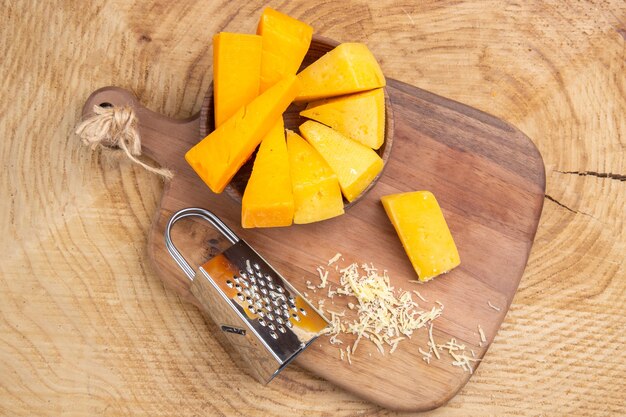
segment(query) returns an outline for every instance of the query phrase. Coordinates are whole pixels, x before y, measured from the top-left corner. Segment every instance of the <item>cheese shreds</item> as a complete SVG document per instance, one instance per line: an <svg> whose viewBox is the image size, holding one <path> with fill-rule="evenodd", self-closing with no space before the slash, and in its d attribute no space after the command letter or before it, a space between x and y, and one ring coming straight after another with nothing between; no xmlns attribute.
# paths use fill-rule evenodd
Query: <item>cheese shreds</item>
<svg viewBox="0 0 626 417"><path fill-rule="evenodd" d="M323 267L319 266L317 269L321 282L318 286L318 288L325 288L327 283L328 275L328 271L326 271Z"/></svg>
<svg viewBox="0 0 626 417"><path fill-rule="evenodd" d="M384 348L379 340L375 339L371 339L372 341L377 347L380 353L384 356L385 353Z"/></svg>
<svg viewBox="0 0 626 417"><path fill-rule="evenodd" d="M439 345L438 348L448 350L448 352L451 352L455 350L465 350L465 345L460 344L459 345L454 337L447 342L443 345Z"/></svg>
<svg viewBox="0 0 626 417"><path fill-rule="evenodd" d="M353 263L343 268L336 263L342 258L339 253L328 261L328 266L333 264L339 275L338 284L334 289L329 284L329 271L322 266L317 267L320 282L316 288L327 288L327 299L338 297L349 297L350 302L346 302L347 309L340 312L326 309L325 314L330 317L330 326L325 332L329 337L329 342L338 347L341 360L347 359L348 363L352 364L352 358L360 344L370 342L375 346L381 355L391 354L396 351L404 340L411 338L415 331L423 328L428 336L427 349L417 348L424 362L429 364L433 358L441 359L444 351L452 359L451 364L461 368L469 373L473 372L473 363L479 361L473 352L466 351L466 346L452 339L443 344L438 345L433 336L433 322L443 314L444 305L438 301L428 309L424 309L415 301L414 297L427 304L428 300L415 290L405 291L393 287L386 270L380 271L370 263ZM318 309L323 312L324 300L318 300ZM345 340L344 336L350 337L353 342ZM479 325L482 340L484 335ZM333 287L337 281L333 279Z"/></svg>
<svg viewBox="0 0 626 417"><path fill-rule="evenodd" d="M489 301L488 302L489 307L497 311L501 311L502 310L498 307L494 305Z"/></svg>
<svg viewBox="0 0 626 417"><path fill-rule="evenodd" d="M366 338L376 345L381 354L385 353L385 344L395 351L403 338L412 336L414 331L425 326L441 314L441 308L434 307L428 311L421 311L409 291L395 292L385 271L380 272L371 264L360 264L354 263L339 270L341 274L336 294L354 297L357 302L349 304L350 309L356 311L357 319L344 321L346 332L357 336L350 352L353 354L361 339ZM334 329L330 334L338 334L338 321L335 315L332 321Z"/></svg>
<svg viewBox="0 0 626 417"><path fill-rule="evenodd" d="M342 254L340 253L336 253L336 255L328 261L328 262L327 266L331 266L332 264L336 262L341 258Z"/></svg>
<svg viewBox="0 0 626 417"><path fill-rule="evenodd" d="M331 286L329 283L328 288L327 297L332 299L337 293L336 291L332 291Z"/></svg>
<svg viewBox="0 0 626 417"><path fill-rule="evenodd" d="M336 316L341 317L345 316L345 311L341 312L341 313L331 310L327 310L327 312L331 314L332 316Z"/></svg>
<svg viewBox="0 0 626 417"><path fill-rule="evenodd" d="M392 345L392 347L389 352L391 354L395 351L401 341L405 339L404 337L399 337L395 339L390 341L390 342Z"/></svg>
<svg viewBox="0 0 626 417"><path fill-rule="evenodd" d="M412 292L419 298L423 301L426 302L428 301L418 292L420 291L413 290Z"/></svg>
<svg viewBox="0 0 626 417"><path fill-rule="evenodd" d="M324 313L324 309L325 299L320 299L318 302L318 307L317 307L320 312L321 313L323 314ZM329 328L327 328L325 332L328 333L331 329Z"/></svg>
<svg viewBox="0 0 626 417"><path fill-rule="evenodd" d="M446 344L437 346L442 350L446 350L453 359L452 364L454 366L460 367L471 374L474 370L472 364L481 360L476 358L467 356L465 348L465 345L457 343L456 339L452 338Z"/></svg>
<svg viewBox="0 0 626 417"><path fill-rule="evenodd" d="M338 345L343 344L343 341L337 339L337 335L332 335L329 340L330 343L334 345Z"/></svg>
<svg viewBox="0 0 626 417"><path fill-rule="evenodd" d="M487 341L486 337L482 328L479 323L478 328L479 334L480 336L481 344L486 342Z"/></svg>
<svg viewBox="0 0 626 417"><path fill-rule="evenodd" d="M432 332L433 327L432 323L431 323L428 330L429 338L429 342L428 342L430 349L435 355L437 359L440 359L440 356L437 349L438 349L436 344L435 343Z"/></svg>

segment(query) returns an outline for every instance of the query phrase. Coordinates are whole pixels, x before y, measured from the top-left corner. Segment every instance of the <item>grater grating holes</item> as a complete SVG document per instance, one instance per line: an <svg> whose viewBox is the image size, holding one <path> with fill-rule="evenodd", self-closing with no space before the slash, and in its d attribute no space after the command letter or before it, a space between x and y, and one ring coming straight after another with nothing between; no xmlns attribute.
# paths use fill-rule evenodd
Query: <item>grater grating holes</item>
<svg viewBox="0 0 626 417"><path fill-rule="evenodd" d="M236 298L245 302L245 306L252 314L256 314L259 325L268 328L268 335L275 339L287 332L287 328L293 328L294 322L300 322L307 312L304 308L298 308L295 299L283 285L282 281L263 271L259 264L247 261L245 269L238 270L239 274L230 279L226 280L226 285L237 290Z"/></svg>

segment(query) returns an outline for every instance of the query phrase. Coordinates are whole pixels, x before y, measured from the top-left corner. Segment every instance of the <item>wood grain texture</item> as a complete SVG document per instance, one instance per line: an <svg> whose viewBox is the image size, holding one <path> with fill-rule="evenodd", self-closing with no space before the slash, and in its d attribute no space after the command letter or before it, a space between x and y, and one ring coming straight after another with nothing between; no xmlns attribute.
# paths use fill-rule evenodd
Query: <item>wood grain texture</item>
<svg viewBox="0 0 626 417"><path fill-rule="evenodd" d="M182 119L198 112L211 79L211 37L217 30L253 31L262 2L119 2L5 2L1 7L2 87L4 100L0 101L0 162L0 223L2 258L0 262L0 415L337 415L393 415L297 367L288 368L279 384L249 389L248 378L232 362L196 309L165 288L150 265L146 248L151 219L164 187L158 179L123 161L106 159L83 148L72 134L85 98L96 88L113 84L132 90L150 110ZM394 2L292 2L268 3L312 24L319 34L342 41L365 41L380 60L385 74L497 116L522 130L539 148L546 164L547 195L533 250L519 290L484 363L458 396L431 415L622 415L626 413L625 311L626 195L626 103L625 68L626 8L622 1L537 1L504 3L492 1Z"/></svg>

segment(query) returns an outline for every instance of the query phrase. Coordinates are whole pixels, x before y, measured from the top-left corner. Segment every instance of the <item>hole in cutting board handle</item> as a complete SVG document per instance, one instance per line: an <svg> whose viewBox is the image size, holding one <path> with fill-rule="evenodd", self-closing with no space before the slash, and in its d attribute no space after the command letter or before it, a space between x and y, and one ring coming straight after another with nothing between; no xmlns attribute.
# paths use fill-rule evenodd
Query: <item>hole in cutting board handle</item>
<svg viewBox="0 0 626 417"><path fill-rule="evenodd" d="M102 146L112 150L117 150L121 148L117 145L113 145L104 141L100 143ZM105 108L111 108L115 106L109 102L103 102L99 104L100 107Z"/></svg>

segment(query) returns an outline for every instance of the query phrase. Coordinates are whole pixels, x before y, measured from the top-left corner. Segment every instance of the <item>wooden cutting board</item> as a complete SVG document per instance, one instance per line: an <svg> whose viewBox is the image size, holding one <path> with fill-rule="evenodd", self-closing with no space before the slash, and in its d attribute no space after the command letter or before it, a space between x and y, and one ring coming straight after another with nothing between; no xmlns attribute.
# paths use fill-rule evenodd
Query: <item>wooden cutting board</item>
<svg viewBox="0 0 626 417"><path fill-rule="evenodd" d="M515 293L527 261L544 201L545 177L542 158L529 138L512 126L480 111L395 80L388 80L387 92L390 99L395 121L394 143L388 163L380 180L366 196L342 216L319 223L272 229L243 230L240 226L240 205L226 194L214 195L184 161L183 154L200 140L200 114L185 120L175 120L148 110L129 92L115 87L107 87L94 92L86 102L84 113L89 114L94 104L132 105L139 119L144 154L176 173L175 178L165 184L161 205L155 216L150 234L149 254L161 278L171 289L190 302L198 304L188 291L188 280L165 250L163 234L165 224L173 211L192 206L207 208L219 216L302 292L306 292L314 302L322 297L323 289L314 293L304 285L307 280L318 282L316 268L338 253L344 254L343 266L353 261L373 263L376 267L387 270L395 288L417 289L428 302L419 304L429 307L439 300L445 307L443 316L435 321L433 336L438 344L454 338L481 359L496 335ZM392 355L381 356L370 342L361 342L351 364L340 360L338 348L329 344L327 337L322 337L297 359L298 365L368 400L390 409L420 411L435 408L451 399L469 379L471 374L451 364L452 359L445 351L428 365L422 358L419 347L426 350L427 332L421 329L410 340L404 341ZM440 203L458 247L462 261L461 266L444 276L422 285L407 282L417 279L380 202L381 195L414 190L432 190ZM185 219L173 229L173 240L192 265L200 265L228 243L204 224ZM326 300L326 307L339 311L344 310L346 301ZM478 325L484 330L487 341L481 347ZM336 283L338 278L331 268L330 281ZM208 332L217 328L208 322ZM490 308L489 302L501 310Z"/></svg>

